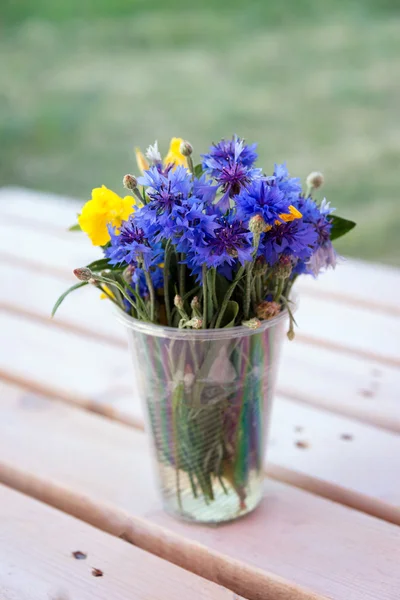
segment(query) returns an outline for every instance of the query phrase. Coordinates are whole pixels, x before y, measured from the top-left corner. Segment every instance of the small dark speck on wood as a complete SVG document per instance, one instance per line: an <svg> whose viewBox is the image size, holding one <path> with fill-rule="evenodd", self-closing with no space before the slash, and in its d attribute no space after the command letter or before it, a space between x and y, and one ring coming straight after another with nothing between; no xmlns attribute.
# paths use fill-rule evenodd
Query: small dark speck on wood
<svg viewBox="0 0 400 600"><path fill-rule="evenodd" d="M340 437L342 440L349 441L353 440L353 435L348 433L342 433Z"/></svg>
<svg viewBox="0 0 400 600"><path fill-rule="evenodd" d="M375 394L373 390L371 389L361 389L359 393L363 396L367 398L373 397Z"/></svg>
<svg viewBox="0 0 400 600"><path fill-rule="evenodd" d="M102 570L96 568L92 568L92 575L95 577L102 577L103 575L103 571L100 571Z"/></svg>
<svg viewBox="0 0 400 600"><path fill-rule="evenodd" d="M300 440L299 440L295 442L296 447L300 448L301 449L306 449L310 447L310 444L308 442Z"/></svg>
<svg viewBox="0 0 400 600"><path fill-rule="evenodd" d="M83 560L87 558L87 554L86 554L83 552L80 551L76 551L72 553L73 557L78 560Z"/></svg>

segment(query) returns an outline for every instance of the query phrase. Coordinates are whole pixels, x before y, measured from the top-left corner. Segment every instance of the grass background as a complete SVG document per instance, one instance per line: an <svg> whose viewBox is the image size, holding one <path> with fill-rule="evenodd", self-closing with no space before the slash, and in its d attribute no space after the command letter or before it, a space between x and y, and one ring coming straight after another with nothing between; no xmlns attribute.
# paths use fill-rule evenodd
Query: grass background
<svg viewBox="0 0 400 600"><path fill-rule="evenodd" d="M15 184L79 197L84 201L89 197L91 188L103 184L122 194L121 178L127 172L135 171L133 147L139 144L143 149L156 138L164 150L173 134L190 140L199 154L213 141L236 132L248 140L259 142L260 165L270 173L274 162L287 161L291 174L304 177L312 170L322 170L326 178L324 193L341 215L358 221L358 228L336 245L340 252L399 265L400 187L400 3L396 0L287 0L281 3L258 0L221 2L206 0L202 2L123 0L35 0L3 0L0 9L0 185Z"/></svg>

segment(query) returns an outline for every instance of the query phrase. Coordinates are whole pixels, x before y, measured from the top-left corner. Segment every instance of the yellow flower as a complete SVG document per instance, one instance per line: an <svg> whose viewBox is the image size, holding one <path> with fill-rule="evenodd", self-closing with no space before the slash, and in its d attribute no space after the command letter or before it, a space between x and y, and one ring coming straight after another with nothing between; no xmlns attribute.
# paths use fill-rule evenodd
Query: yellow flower
<svg viewBox="0 0 400 600"><path fill-rule="evenodd" d="M185 156L181 154L180 149L181 144L184 140L180 138L173 137L171 140L168 152L164 159L164 165L171 164L175 166L182 165L187 168L188 167L187 160ZM135 148L135 152L137 164L142 174L144 171L149 169L149 163L139 148Z"/></svg>
<svg viewBox="0 0 400 600"><path fill-rule="evenodd" d="M282 220L286 222L289 222L297 219L302 218L302 213L299 212L294 206L290 205L289 208L289 213L284 213L279 215ZM278 225L279 221L277 221Z"/></svg>
<svg viewBox="0 0 400 600"><path fill-rule="evenodd" d="M121 226L122 221L127 220L129 216L133 211L138 202L135 198L128 196L121 198L115 193L108 189L104 185L100 188L96 188L92 190L92 198L84 205L81 213L78 218L78 222L81 228L89 236L94 246L104 246L110 239L107 227L108 223L117 228Z"/></svg>
<svg viewBox="0 0 400 600"><path fill-rule="evenodd" d="M303 216L294 206L290 205L289 208L289 213L283 213L279 215L281 219L285 222L289 222L303 217L301 216ZM267 225L264 231L266 232L271 230L272 229L272 225ZM280 220L276 220L274 224L278 226L282 224Z"/></svg>
<svg viewBox="0 0 400 600"><path fill-rule="evenodd" d="M187 168L187 161L186 157L181 154L180 149L181 144L184 140L181 138L177 138L173 137L171 140L169 149L167 154L164 159L164 163L165 165L173 163L175 166L182 165Z"/></svg>
<svg viewBox="0 0 400 600"><path fill-rule="evenodd" d="M110 295L113 298L115 298L115 296L113 292L111 290L108 285L104 284L102 286L104 292L101 293L100 298L101 299L109 299Z"/></svg>
<svg viewBox="0 0 400 600"><path fill-rule="evenodd" d="M149 169L149 164L142 152L141 152L139 148L135 148L135 152L137 164L141 172L143 173L144 171Z"/></svg>

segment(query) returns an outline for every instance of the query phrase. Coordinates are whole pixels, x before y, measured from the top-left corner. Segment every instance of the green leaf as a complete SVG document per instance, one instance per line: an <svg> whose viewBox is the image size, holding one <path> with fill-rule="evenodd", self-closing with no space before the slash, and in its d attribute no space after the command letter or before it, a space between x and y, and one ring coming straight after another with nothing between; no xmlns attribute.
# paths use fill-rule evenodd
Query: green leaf
<svg viewBox="0 0 400 600"><path fill-rule="evenodd" d="M194 174L196 178L200 178L203 173L203 168L201 162L194 167Z"/></svg>
<svg viewBox="0 0 400 600"><path fill-rule="evenodd" d="M115 271L119 271L124 270L122 266L115 265L111 265L109 264L109 260L106 258L101 258L103 259L98 259L87 265L87 268L94 272L98 272L108 269L106 270Z"/></svg>
<svg viewBox="0 0 400 600"><path fill-rule="evenodd" d="M82 281L74 285L67 290L59 297L54 306L52 310L51 317L55 317L54 316L59 307L66 297L68 295L73 291L82 287L88 284L88 282L86 281Z"/></svg>
<svg viewBox="0 0 400 600"><path fill-rule="evenodd" d="M77 223L73 225L68 228L68 231L82 231L81 226Z"/></svg>
<svg viewBox="0 0 400 600"><path fill-rule="evenodd" d="M355 227L356 223L352 221L342 218L336 215L330 215L329 218L332 223L332 226L330 236L331 241L332 241L341 237L347 233Z"/></svg>
<svg viewBox="0 0 400 600"><path fill-rule="evenodd" d="M220 327L225 328L233 327L237 316L239 311L239 304L235 301L229 301L222 320Z"/></svg>

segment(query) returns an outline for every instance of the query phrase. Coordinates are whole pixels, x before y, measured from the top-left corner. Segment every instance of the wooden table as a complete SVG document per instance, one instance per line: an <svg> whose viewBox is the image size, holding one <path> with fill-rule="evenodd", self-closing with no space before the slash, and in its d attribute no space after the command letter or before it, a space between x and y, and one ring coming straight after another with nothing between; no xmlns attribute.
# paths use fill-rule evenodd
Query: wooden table
<svg viewBox="0 0 400 600"><path fill-rule="evenodd" d="M387 600L400 598L400 307L400 272L394 269L349 261L315 282L308 278L299 284L301 304L297 317L300 327L295 341L284 346L266 465L265 499L257 511L243 520L216 528L178 522L162 512L153 478L140 404L132 390L131 371L124 333L111 314L109 303L98 300L96 290L81 290L64 303L56 320L49 320L50 308L60 292L74 281L70 270L98 256L83 235L65 231L81 206L75 202L18 189L0 189L0 325L1 329L0 368L0 600L164 599L288 599ZM85 555L80 561L72 554L79 551Z"/></svg>

